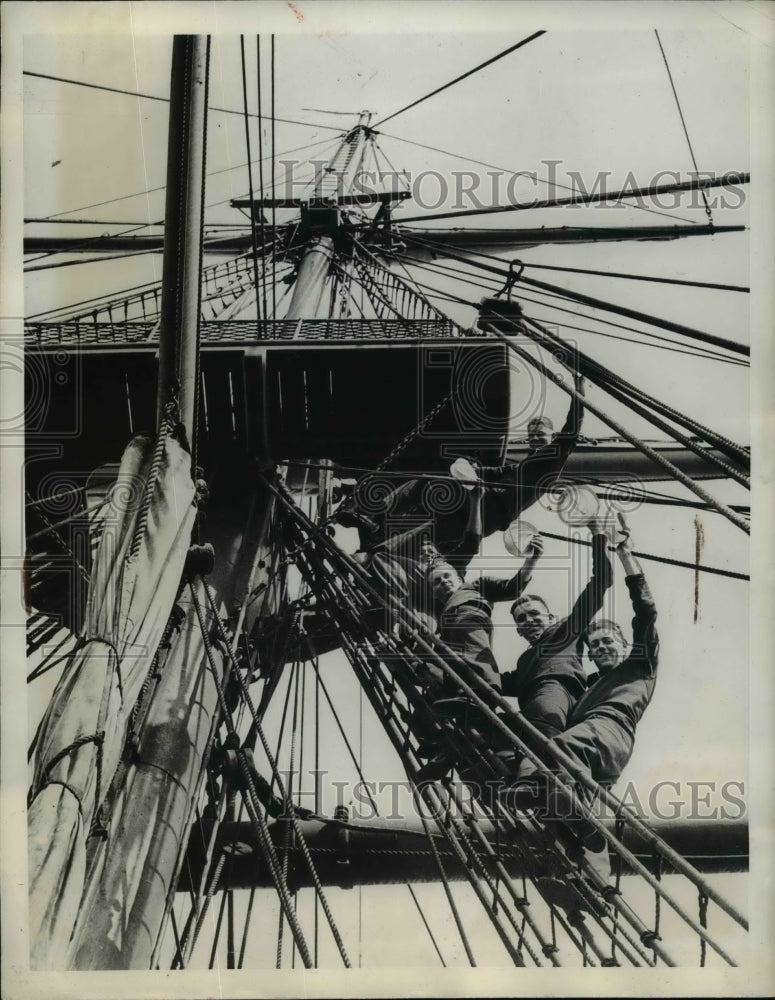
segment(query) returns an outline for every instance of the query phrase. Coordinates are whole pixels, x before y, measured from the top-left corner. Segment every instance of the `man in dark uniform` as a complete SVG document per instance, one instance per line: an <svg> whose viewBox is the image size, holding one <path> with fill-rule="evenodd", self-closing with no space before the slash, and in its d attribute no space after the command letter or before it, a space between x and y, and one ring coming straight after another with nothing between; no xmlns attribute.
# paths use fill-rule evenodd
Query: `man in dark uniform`
<svg viewBox="0 0 775 1000"><path fill-rule="evenodd" d="M624 517L619 515L624 536L615 549L625 571L625 578L634 611L632 623L633 643L628 654L628 646L620 625L605 619L592 621L585 637L598 672L587 678L587 689L576 702L568 716L565 731L553 737L550 743L571 757L586 770L595 782L607 788L617 781L633 752L636 727L651 700L656 683L659 643L656 627L656 608L638 560L632 555L632 541ZM572 793L553 789L545 803L549 819L560 818L581 840L587 862L603 877L610 871L605 838L582 815ZM535 766L525 761L520 776L523 782L536 783L529 777ZM594 796L586 788L578 787L579 796L589 805ZM523 801L526 787L522 784Z"/></svg>
<svg viewBox="0 0 775 1000"><path fill-rule="evenodd" d="M482 468L480 474L485 486L483 509L483 536L505 530L509 524L556 484L571 453L577 442L583 417L583 405L579 397L584 395L584 378L574 373L575 390L564 426L558 434L552 435L553 424L548 417L536 417L528 423L528 454L521 462ZM467 515L466 487L456 479L419 478L406 481L381 500L378 510L361 510L356 496L354 502L340 508L334 518L345 527L358 527L362 549L371 549L389 536L402 534L404 520L415 520L410 532L419 530L419 524L424 521L433 526L435 544L442 553L458 547ZM360 487L367 490L369 476Z"/></svg>
<svg viewBox="0 0 775 1000"><path fill-rule="evenodd" d="M528 556L520 570L508 579L484 576L465 582L461 574L478 550L481 539L483 485L477 482L472 492L469 519L463 538L454 554L445 559L438 559L428 567L427 581L438 622L437 634L442 641L462 657L476 673L496 690L501 690L500 672L492 650L492 612L494 603L513 599L521 593L531 580L533 570L543 551L543 541L538 533L532 537L527 548ZM454 681L438 669L427 667L428 692L436 699L434 707L440 713L465 708L465 700L459 698L460 691ZM452 766L453 760L442 754L434 758L421 772L421 778L440 776ZM425 742L432 749L437 741L431 731Z"/></svg>
<svg viewBox="0 0 775 1000"><path fill-rule="evenodd" d="M556 484L578 440L583 417L583 405L580 398L584 396L584 378L574 373L574 384L577 395L573 395L564 425L558 434L553 434L552 420L543 416L530 420L527 427L529 451L521 462L492 467L482 466L481 475L487 487L484 521L486 534L506 529L508 525Z"/></svg>
<svg viewBox="0 0 775 1000"><path fill-rule="evenodd" d="M633 556L630 532L624 525L625 536L615 549L625 571L625 579L634 611L632 623L633 644L629 651L622 629L615 623L601 618L591 624L586 637L591 658L598 670L588 678L588 689L575 704L569 716L567 729L553 740L554 744L588 770L594 781L609 787L619 778L633 751L636 727L651 700L656 683L659 643L656 627L656 607L638 560Z"/></svg>
<svg viewBox="0 0 775 1000"><path fill-rule="evenodd" d="M469 582L463 580L457 570L447 561L438 562L429 569L428 580L437 608L439 638L471 665L476 672L497 690L501 691L501 678L491 646L493 628L492 607L494 603L513 599L519 596L531 580L533 568L543 552L543 540L536 533L528 546L528 557L518 572L509 579L481 576Z"/></svg>
<svg viewBox="0 0 775 1000"><path fill-rule="evenodd" d="M530 648L521 654L513 671L503 675L503 694L518 697L521 713L547 737L551 738L560 734L565 728L571 709L586 687L582 658L583 637L592 619L601 609L605 594L612 584L612 569L607 553L608 537L604 530L603 518L590 518L589 526L592 536L592 577L567 617L558 620L549 610L543 599L536 595L523 595L516 600L511 610L518 634L530 643ZM523 761L516 777L521 777L529 762Z"/></svg>

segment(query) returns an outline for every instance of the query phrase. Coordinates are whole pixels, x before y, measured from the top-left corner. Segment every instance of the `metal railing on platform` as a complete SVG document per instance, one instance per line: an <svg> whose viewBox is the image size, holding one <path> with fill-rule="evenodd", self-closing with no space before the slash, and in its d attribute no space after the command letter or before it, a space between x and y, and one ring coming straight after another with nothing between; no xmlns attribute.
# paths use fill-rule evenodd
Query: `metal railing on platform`
<svg viewBox="0 0 775 1000"><path fill-rule="evenodd" d="M223 343L244 344L293 341L303 342L320 341L427 339L484 336L477 330L464 330L448 319L377 319L349 318L345 319L261 320L208 320L201 323L201 339L203 344ZM153 321L97 322L77 321L25 323L25 343L29 349L66 346L153 344L158 342L157 322Z"/></svg>

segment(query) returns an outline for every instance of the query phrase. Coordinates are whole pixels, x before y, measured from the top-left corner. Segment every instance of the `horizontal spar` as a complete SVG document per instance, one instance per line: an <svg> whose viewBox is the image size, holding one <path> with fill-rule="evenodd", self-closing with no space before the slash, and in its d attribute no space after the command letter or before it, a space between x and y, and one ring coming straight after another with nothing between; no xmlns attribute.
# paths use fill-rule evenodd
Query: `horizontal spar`
<svg viewBox="0 0 775 1000"><path fill-rule="evenodd" d="M51 236L29 237L24 240L24 253L85 253L155 251L162 252L164 247L164 234L148 234L136 236L107 235L92 237L63 237ZM252 250L252 241L250 235L204 241L203 248L204 253L224 255ZM278 233L284 231L287 227L277 227ZM267 249L271 249L271 245L267 243Z"/></svg>
<svg viewBox="0 0 775 1000"><path fill-rule="evenodd" d="M353 822L315 818L298 821L323 884L346 888L356 885L437 881L439 876L430 846L418 820L413 825L401 820L378 819L372 822ZM705 872L740 872L748 869L748 826L744 820L676 820L652 822L654 830L699 870ZM269 886L269 873L259 856L252 828L248 822L223 824L219 838L231 860L224 867L219 888L230 889ZM201 845L208 843L212 824L203 820L201 825L193 828L186 860L182 867L178 891L187 891L196 883L202 864ZM289 885L297 889L309 885L309 871L292 840L289 855ZM517 877L537 873L524 871L523 855L500 840L499 855L510 875ZM462 866L450 853L442 834L439 830L435 835L437 850L442 854L445 871L451 880L461 880L466 877ZM627 845L641 862L651 869L654 862L653 852L636 835L627 833ZM285 843L286 822L279 820L270 826L272 838L279 846ZM480 821L481 831L496 845L496 837L490 821ZM622 874L630 874L625 864Z"/></svg>
<svg viewBox="0 0 775 1000"><path fill-rule="evenodd" d="M404 251L419 260L432 260L449 256L445 248L456 250L460 253L501 252L513 249L522 249L541 245L580 244L607 242L652 241L668 241L689 237L712 236L727 233L745 231L746 226L671 225L665 226L572 227L543 227L503 229L464 229L417 229L401 226L396 228L397 236L410 242L411 248Z"/></svg>
<svg viewBox="0 0 775 1000"><path fill-rule="evenodd" d="M456 218L551 207L558 207L622 201L669 194L735 186L750 183L750 173L730 172L720 177L696 178L690 181L651 185L638 188L626 188L615 191L595 190L588 192L584 189L580 193L558 198L538 199L501 206L491 206L475 209L461 210L431 215L415 216L402 221L407 222L419 222L449 218Z"/></svg>
<svg viewBox="0 0 775 1000"><path fill-rule="evenodd" d="M492 249L496 251L542 245L627 241L663 241L692 236L707 236L744 231L746 226L673 225L669 226L575 227L537 227L521 229L478 229L422 230L397 228L397 236L415 240L440 241L461 252ZM31 236L24 239L24 253L79 253L163 251L164 234L134 236L101 236L97 237ZM203 244L203 253L226 255L249 252L253 247L250 234L236 236L207 240ZM420 260L446 256L443 249L413 250L412 254ZM288 225L276 228L278 233L286 232ZM267 237L271 227L264 226ZM379 252L378 242L373 248Z"/></svg>

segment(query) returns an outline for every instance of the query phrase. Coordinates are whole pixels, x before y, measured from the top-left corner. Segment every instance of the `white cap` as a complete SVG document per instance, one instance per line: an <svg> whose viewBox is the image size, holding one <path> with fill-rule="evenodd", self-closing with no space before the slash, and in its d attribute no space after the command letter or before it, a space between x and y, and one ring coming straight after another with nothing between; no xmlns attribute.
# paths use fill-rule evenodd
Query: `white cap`
<svg viewBox="0 0 775 1000"><path fill-rule="evenodd" d="M536 528L527 521L517 519L510 524L504 533L503 537L504 545L509 553L513 556L523 557L527 555L527 550L533 536L538 533Z"/></svg>
<svg viewBox="0 0 775 1000"><path fill-rule="evenodd" d="M465 488L470 489L479 481L479 477L471 462L462 457L455 460L450 469L450 473L452 477L461 482Z"/></svg>

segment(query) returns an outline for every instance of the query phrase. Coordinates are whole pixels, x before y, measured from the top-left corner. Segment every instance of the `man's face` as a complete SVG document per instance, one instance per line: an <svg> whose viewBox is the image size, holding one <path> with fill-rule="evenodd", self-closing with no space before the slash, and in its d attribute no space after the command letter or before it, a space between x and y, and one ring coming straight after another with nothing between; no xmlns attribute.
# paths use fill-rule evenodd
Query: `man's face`
<svg viewBox="0 0 775 1000"><path fill-rule="evenodd" d="M625 657L626 647L617 632L607 627L602 627L588 633L588 640L590 656L600 673L605 673L619 665Z"/></svg>
<svg viewBox="0 0 775 1000"><path fill-rule="evenodd" d="M518 634L532 645L536 644L546 630L554 622L554 617L541 601L527 600L518 605L514 610L512 614Z"/></svg>
<svg viewBox="0 0 775 1000"><path fill-rule="evenodd" d="M454 568L446 564L442 564L432 570L429 576L429 584L434 598L441 603L445 603L462 585L462 581L459 575Z"/></svg>
<svg viewBox="0 0 775 1000"><path fill-rule="evenodd" d="M527 430L529 447L533 449L544 446L551 443L553 428L552 422L547 418L537 418L529 422Z"/></svg>

